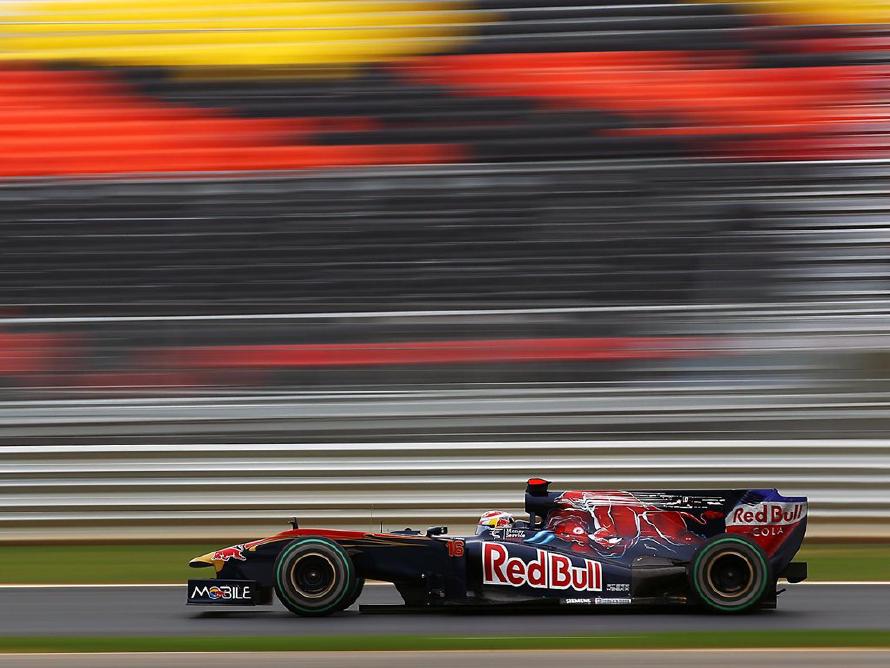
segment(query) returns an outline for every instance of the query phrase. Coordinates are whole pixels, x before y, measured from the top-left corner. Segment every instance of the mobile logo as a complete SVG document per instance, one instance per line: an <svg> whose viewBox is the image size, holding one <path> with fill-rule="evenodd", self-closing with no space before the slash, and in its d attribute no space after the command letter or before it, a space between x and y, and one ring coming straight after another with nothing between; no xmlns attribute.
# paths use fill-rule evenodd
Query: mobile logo
<svg viewBox="0 0 890 668"><path fill-rule="evenodd" d="M250 600L252 596L251 585L238 586L221 585L219 586L195 586L190 597L191 599L204 598L214 601L219 600Z"/></svg>

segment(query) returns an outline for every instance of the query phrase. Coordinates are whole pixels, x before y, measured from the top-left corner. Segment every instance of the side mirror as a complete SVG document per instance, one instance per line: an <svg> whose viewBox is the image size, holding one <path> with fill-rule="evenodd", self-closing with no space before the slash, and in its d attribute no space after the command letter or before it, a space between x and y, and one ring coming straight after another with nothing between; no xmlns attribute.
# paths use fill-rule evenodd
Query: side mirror
<svg viewBox="0 0 890 668"><path fill-rule="evenodd" d="M431 527L426 530L426 536L429 537L442 535L447 534L448 530L448 526L434 526L436 527Z"/></svg>

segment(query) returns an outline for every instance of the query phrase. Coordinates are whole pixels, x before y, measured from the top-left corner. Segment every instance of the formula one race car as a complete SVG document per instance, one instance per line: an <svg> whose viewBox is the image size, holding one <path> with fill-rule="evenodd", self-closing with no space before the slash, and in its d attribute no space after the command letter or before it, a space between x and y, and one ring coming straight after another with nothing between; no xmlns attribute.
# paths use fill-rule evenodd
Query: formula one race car
<svg viewBox="0 0 890 668"><path fill-rule="evenodd" d="M604 606L697 605L716 612L731 613L775 607L777 578L798 582L806 578L806 563L791 561L804 539L808 499L783 497L774 489L695 491L548 491L549 481L530 479L524 501L529 520L516 520L508 513L493 511L483 514L474 536L450 537L445 527L434 527L423 533L409 530L384 533L297 528L266 538L230 547L192 559L190 567L215 567L216 579L188 581L187 603L198 605L253 605L271 603L273 591L288 609L301 616L325 615L346 609L358 599L366 578L394 583L406 606L359 606L362 613L392 607L409 610L511 609Z"/></svg>

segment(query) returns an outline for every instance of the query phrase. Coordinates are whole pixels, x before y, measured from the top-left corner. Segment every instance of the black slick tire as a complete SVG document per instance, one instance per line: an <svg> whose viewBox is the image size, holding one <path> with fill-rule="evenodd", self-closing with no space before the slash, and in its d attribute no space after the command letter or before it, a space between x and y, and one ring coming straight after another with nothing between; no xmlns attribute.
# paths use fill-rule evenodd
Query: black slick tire
<svg viewBox="0 0 890 668"><path fill-rule="evenodd" d="M277 557L274 567L274 586L277 597L288 610L299 616L324 616L343 609L357 589L358 581L354 565L345 550L334 541L321 537L309 536L296 539L287 545Z"/></svg>
<svg viewBox="0 0 890 668"><path fill-rule="evenodd" d="M764 598L772 579L768 562L761 548L756 544L742 536L723 534L710 539L700 547L690 563L689 572L690 587L697 600L707 609L721 613L744 613L755 609Z"/></svg>

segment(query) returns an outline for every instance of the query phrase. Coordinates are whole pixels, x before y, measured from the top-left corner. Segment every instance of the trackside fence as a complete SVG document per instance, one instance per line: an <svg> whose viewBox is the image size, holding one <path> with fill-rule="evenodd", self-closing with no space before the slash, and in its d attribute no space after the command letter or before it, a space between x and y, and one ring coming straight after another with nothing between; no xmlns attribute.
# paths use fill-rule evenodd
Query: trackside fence
<svg viewBox="0 0 890 668"><path fill-rule="evenodd" d="M784 494L810 496L810 535L862 538L890 535L890 440L801 439L793 440L564 441L421 441L393 443L225 443L27 446L0 447L0 541L35 539L248 537L286 526L288 517L297 516L303 525L388 529L444 524L465 529L486 509L520 510L525 480L531 474L554 480L554 488L682 488L778 487Z"/></svg>

